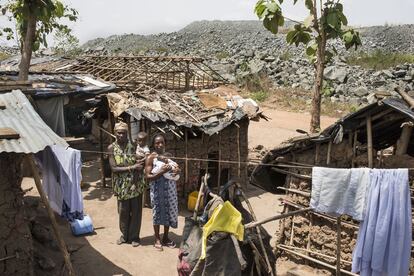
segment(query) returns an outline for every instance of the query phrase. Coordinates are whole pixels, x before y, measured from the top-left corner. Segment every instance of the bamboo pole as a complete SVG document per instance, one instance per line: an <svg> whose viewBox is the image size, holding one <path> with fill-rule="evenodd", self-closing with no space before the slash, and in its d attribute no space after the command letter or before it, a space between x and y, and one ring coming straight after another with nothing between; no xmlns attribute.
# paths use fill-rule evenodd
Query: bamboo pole
<svg viewBox="0 0 414 276"><path fill-rule="evenodd" d="M327 263L316 259L289 249L282 247L284 246L277 245L277 249L278 248L287 252L288 253L293 254L300 257L308 260L320 265L324 266L333 270L336 270L336 267ZM349 271L342 269L341 268L341 272L347 275L356 276L358 276L358 274L353 273Z"/></svg>
<svg viewBox="0 0 414 276"><path fill-rule="evenodd" d="M105 168L104 150L103 141L103 137L101 119L101 115L99 111L98 113L98 117L97 119L99 127L99 137L100 155L100 163L101 177L101 181L102 187L106 187Z"/></svg>
<svg viewBox="0 0 414 276"><path fill-rule="evenodd" d="M296 173L280 169L273 167L271 169L277 172L293 176L295 176L295 177L307 180L311 180L312 178L312 177L307 175L303 175Z"/></svg>
<svg viewBox="0 0 414 276"><path fill-rule="evenodd" d="M328 146L327 155L326 164L329 166L331 162L331 157L332 145L332 143L333 145L332 140L330 140Z"/></svg>
<svg viewBox="0 0 414 276"><path fill-rule="evenodd" d="M207 182L208 174L206 173L202 180L199 191L195 207L193 216L193 220L196 221L199 205L201 198L203 192L205 187L207 186Z"/></svg>
<svg viewBox="0 0 414 276"><path fill-rule="evenodd" d="M373 146L372 127L372 122L371 115L368 115L366 119L367 123L367 146L368 162L368 166L369 168L373 168Z"/></svg>
<svg viewBox="0 0 414 276"><path fill-rule="evenodd" d="M311 193L309 192L305 192L300 190L288 188L282 187L277 187L277 189L278 189L294 193L301 195L305 197L310 197L311 195Z"/></svg>
<svg viewBox="0 0 414 276"><path fill-rule="evenodd" d="M315 147L315 165L318 165L320 161L320 145L318 142Z"/></svg>
<svg viewBox="0 0 414 276"><path fill-rule="evenodd" d="M341 216L338 216L336 225L337 227L336 231L337 239L336 244L337 248L336 253L336 275L339 276L341 275Z"/></svg>
<svg viewBox="0 0 414 276"><path fill-rule="evenodd" d="M28 163L31 168L35 183L40 196L44 204L52 224L52 229L58 244L58 246L63 255L65 264L66 267L70 276L74 276L75 272L72 266L69 253L68 253L66 245L58 229L58 226L53 212L50 206L49 202L45 193L42 186L40 176L34 162L34 158L31 153L28 157Z"/></svg>
<svg viewBox="0 0 414 276"><path fill-rule="evenodd" d="M333 260L331 261L335 261L336 259L336 257L327 255L319 252L314 251L307 249L297 247L293 246L290 246L281 244L278 246L283 247L289 249L301 251L305 252L309 254L318 256ZM353 263L348 261L342 260L340 261L346 264L350 265Z"/></svg>
<svg viewBox="0 0 414 276"><path fill-rule="evenodd" d="M183 197L185 197L186 187L188 185L189 179L189 174L188 151L188 131L189 130L185 129L185 178L183 188Z"/></svg>
<svg viewBox="0 0 414 276"><path fill-rule="evenodd" d="M221 132L219 132L218 137L219 141L218 142L218 165L217 184L217 191L218 195L220 193L221 179Z"/></svg>
<svg viewBox="0 0 414 276"><path fill-rule="evenodd" d="M307 208L305 208L290 212L277 215L264 219L260 221L252 222L245 225L245 227L246 229L254 227L273 221L285 218L304 213L308 211L310 211L314 208L309 207Z"/></svg>
<svg viewBox="0 0 414 276"><path fill-rule="evenodd" d="M236 122L235 125L237 129L237 150L238 166L238 177L240 181L241 173L241 159L240 142L240 127Z"/></svg>
<svg viewBox="0 0 414 276"><path fill-rule="evenodd" d="M264 245L260 227L258 225L255 227L258 234L260 245L262 250L265 257L265 258L269 273L273 276L274 275L272 267L270 263L270 261ZM243 198L247 205L250 213L254 221L257 221L257 218L253 209L253 208L239 183L236 183L237 186L241 194L242 199Z"/></svg>
<svg viewBox="0 0 414 276"><path fill-rule="evenodd" d="M412 134L413 130L413 123L411 122L406 122L402 124L402 130L401 135L398 141L397 142L397 148L395 154L395 155L399 156L403 155L407 153L408 146L410 142L410 138Z"/></svg>
<svg viewBox="0 0 414 276"><path fill-rule="evenodd" d="M358 131L355 131L353 135L353 144L352 161L352 168L356 167L355 166L355 160L357 153L356 146L357 148L358 136Z"/></svg>

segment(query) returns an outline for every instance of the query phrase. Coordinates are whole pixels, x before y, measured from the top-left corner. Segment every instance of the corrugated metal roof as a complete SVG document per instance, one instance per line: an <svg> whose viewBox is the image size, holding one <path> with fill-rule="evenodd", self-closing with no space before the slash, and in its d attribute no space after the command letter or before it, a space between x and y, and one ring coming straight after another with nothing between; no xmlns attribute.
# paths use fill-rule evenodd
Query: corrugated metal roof
<svg viewBox="0 0 414 276"><path fill-rule="evenodd" d="M35 98L47 98L65 95L85 95L94 96L102 93L106 93L112 91L117 88L114 84L97 79L90 75L84 74L56 74L30 73L27 81L18 81L18 77L17 73L12 73L4 71L0 71L0 84L3 91L10 91L13 89L17 89L21 90Z"/></svg>
<svg viewBox="0 0 414 276"><path fill-rule="evenodd" d="M34 109L25 95L20 90L16 90L9 93L0 94L0 104L5 105L5 109L0 110L0 128L12 128L20 135L20 139L0 139L0 152L29 153L35 153L43 150L46 146L53 145L61 145L67 147L69 146L64 139L55 134L49 126L47 126Z"/></svg>

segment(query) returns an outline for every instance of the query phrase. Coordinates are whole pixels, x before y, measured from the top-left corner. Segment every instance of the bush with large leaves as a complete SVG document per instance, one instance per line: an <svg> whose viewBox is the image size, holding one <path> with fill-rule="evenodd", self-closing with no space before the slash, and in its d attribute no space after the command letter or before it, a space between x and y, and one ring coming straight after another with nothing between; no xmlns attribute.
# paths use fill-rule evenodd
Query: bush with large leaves
<svg viewBox="0 0 414 276"><path fill-rule="evenodd" d="M325 66L337 52L333 46L327 47L327 41L331 39L342 39L347 50L353 47L356 48L361 45L361 40L358 32L348 27L348 21L343 12L343 6L339 0L319 0L304 0L304 4L309 12L308 17L301 22L296 22L297 24L287 33L286 38L288 43L298 46L301 44L305 45L306 50L305 52L315 67L315 82L313 95L311 115L312 115L310 128L311 132L316 132L320 131L320 116L321 94L323 86L323 75ZM277 34L280 28L285 22L281 6L284 0L259 0L256 4L255 9L255 13L263 23L264 27L272 33ZM295 5L299 0L293 0Z"/></svg>

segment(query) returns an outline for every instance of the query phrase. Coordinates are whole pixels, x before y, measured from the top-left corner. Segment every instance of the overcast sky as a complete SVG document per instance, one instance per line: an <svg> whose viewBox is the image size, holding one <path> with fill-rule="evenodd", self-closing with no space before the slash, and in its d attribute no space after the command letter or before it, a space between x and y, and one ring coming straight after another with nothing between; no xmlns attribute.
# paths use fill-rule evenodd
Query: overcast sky
<svg viewBox="0 0 414 276"><path fill-rule="evenodd" d="M146 34L176 31L193 21L202 20L256 20L253 10L256 0L132 0L62 0L67 4L77 9L80 17L73 27L75 34L82 43L97 37L106 37L113 34L123 34L127 33ZM348 17L350 25L357 26L382 25L386 23L393 24L414 23L414 0L343 0L345 8L345 13ZM282 6L285 15L293 19L302 19L307 15L303 4L303 0L299 0L296 6L292 5L293 0L285 0Z"/></svg>

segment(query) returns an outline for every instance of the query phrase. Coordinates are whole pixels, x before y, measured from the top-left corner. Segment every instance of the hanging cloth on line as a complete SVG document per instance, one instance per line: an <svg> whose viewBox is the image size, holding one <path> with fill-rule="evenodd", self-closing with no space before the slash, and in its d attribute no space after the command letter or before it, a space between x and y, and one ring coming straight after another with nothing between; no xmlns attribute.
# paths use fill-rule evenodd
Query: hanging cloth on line
<svg viewBox="0 0 414 276"><path fill-rule="evenodd" d="M369 173L370 169L366 168L341 169L331 168L314 167L312 171L312 189L310 205L315 211L332 215L337 216L344 214L351 216L356 220L360 221L363 220L369 180Z"/></svg>
<svg viewBox="0 0 414 276"><path fill-rule="evenodd" d="M407 169L397 169L393 170L377 169L372 169L370 172L370 187L367 201L366 214L359 230L356 246L353 253L352 272L359 272L363 276L406 276L409 272L411 253L412 229L411 202L409 188L409 178Z"/></svg>
<svg viewBox="0 0 414 276"><path fill-rule="evenodd" d="M45 148L43 151L36 154L36 158L42 169L42 185L44 190L48 197L49 202L53 210L59 214L70 220L83 218L83 200L80 186L82 177L81 172L82 164L80 151L72 148L66 148L59 146L51 146Z"/></svg>

